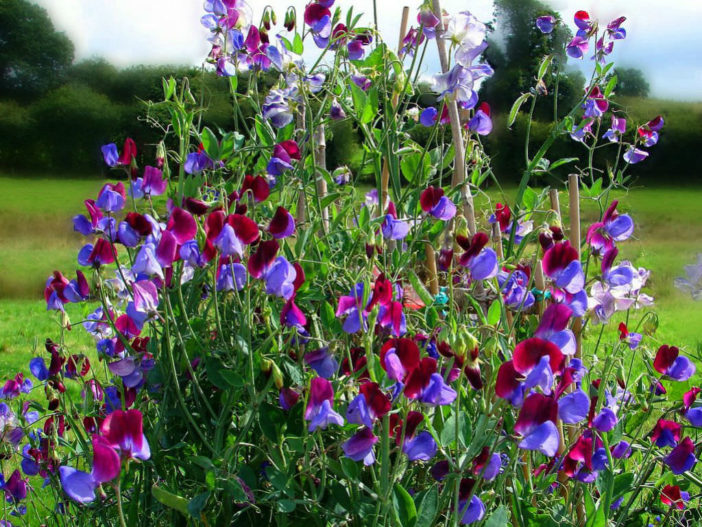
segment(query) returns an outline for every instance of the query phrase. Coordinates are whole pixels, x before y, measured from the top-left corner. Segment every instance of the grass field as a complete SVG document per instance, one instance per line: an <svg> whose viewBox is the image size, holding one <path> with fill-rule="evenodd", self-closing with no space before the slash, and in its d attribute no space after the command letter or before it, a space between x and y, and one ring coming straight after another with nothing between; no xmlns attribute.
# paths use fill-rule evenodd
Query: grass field
<svg viewBox="0 0 702 527"><path fill-rule="evenodd" d="M96 194L102 182L98 180L56 179L20 179L0 177L0 194L5 197L0 213L0 352L0 372L6 377L19 369L27 372L27 362L37 345L41 347L48 336L56 340L61 336L55 313L47 312L42 297L43 285L48 275L55 269L61 269L69 278L76 266L76 254L82 243L82 237L72 231L71 216L84 212L83 200ZM683 274L683 266L694 261L698 252L702 252L702 218L699 214L699 204L702 199L702 188L657 188L632 190L626 195L617 195L621 202L620 210L631 212L636 223L635 239L622 244L622 256L652 270L649 292L655 297L660 321L656 339L686 348L689 353L698 354L702 346L702 304L694 302L673 287L674 278ZM86 351L91 348L91 341L79 327L63 335L66 341L75 351ZM583 225L595 218L596 208L585 203L583 211ZM81 320L80 306L72 306L68 313L74 322ZM489 192L491 200L501 199L495 192ZM563 195L561 203L568 203Z"/></svg>

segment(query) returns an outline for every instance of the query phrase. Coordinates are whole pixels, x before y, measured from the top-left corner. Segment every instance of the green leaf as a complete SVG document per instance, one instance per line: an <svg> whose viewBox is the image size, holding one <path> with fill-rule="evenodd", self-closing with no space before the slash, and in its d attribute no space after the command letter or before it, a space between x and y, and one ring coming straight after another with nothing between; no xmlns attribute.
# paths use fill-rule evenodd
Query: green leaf
<svg viewBox="0 0 702 527"><path fill-rule="evenodd" d="M430 527L434 524L434 520L438 507L438 503L439 499L437 486L432 486L424 496L419 506L416 524L415 527Z"/></svg>
<svg viewBox="0 0 702 527"><path fill-rule="evenodd" d="M237 503L244 503L250 501L244 490L239 479L235 477L236 478L228 479L223 483L223 488L225 492L231 496L232 500Z"/></svg>
<svg viewBox="0 0 702 527"><path fill-rule="evenodd" d="M504 505L500 505L488 518L485 523L485 527L504 527L508 525L509 521L509 514L507 509Z"/></svg>
<svg viewBox="0 0 702 527"><path fill-rule="evenodd" d="M491 304L488 310L487 321L489 325L496 326L500 319L501 313L501 305L500 301L496 299Z"/></svg>
<svg viewBox="0 0 702 527"><path fill-rule="evenodd" d="M400 519L400 524L404 527L413 527L417 517L417 512L415 504L410 494L398 483L394 486L393 499L393 505Z"/></svg>
<svg viewBox="0 0 702 527"><path fill-rule="evenodd" d="M538 71L537 78L538 80L542 80L546 73L550 65L553 60L553 56L552 55L549 55L545 56L540 65Z"/></svg>
<svg viewBox="0 0 702 527"><path fill-rule="evenodd" d="M604 98L609 98L613 92L618 82L618 79L616 75L612 75L606 86L604 93Z"/></svg>
<svg viewBox="0 0 702 527"><path fill-rule="evenodd" d="M209 157L215 160L219 159L220 155L220 150L219 146L218 141L214 133L207 127L205 127L200 134L202 143L205 150Z"/></svg>
<svg viewBox="0 0 702 527"><path fill-rule="evenodd" d="M172 493L154 484L151 489L152 494L155 499L165 506L175 510L186 516L188 515L188 500L182 497Z"/></svg>
<svg viewBox="0 0 702 527"><path fill-rule="evenodd" d="M413 152L413 153L403 156L400 165L402 173L409 183L414 183L423 182L428 176L431 169L431 164L430 157L420 152ZM419 176L419 180L415 181L416 176Z"/></svg>
<svg viewBox="0 0 702 527"><path fill-rule="evenodd" d="M294 38L293 41L293 46L292 50L295 54L300 55L304 54L303 53L304 49L303 41L299 33L296 33Z"/></svg>
<svg viewBox="0 0 702 527"><path fill-rule="evenodd" d="M262 122L260 118L256 118L255 123L255 127L256 133L259 139L263 144L263 146L271 147L274 143L274 139L268 127Z"/></svg>
<svg viewBox="0 0 702 527"><path fill-rule="evenodd" d="M634 474L631 472L618 474L614 479L612 497L615 501L617 499L631 490L634 479Z"/></svg>
<svg viewBox="0 0 702 527"><path fill-rule="evenodd" d="M175 92L176 86L176 81L172 76L167 79L162 79L164 94L164 98L166 102L172 97Z"/></svg>
<svg viewBox="0 0 702 527"><path fill-rule="evenodd" d="M199 519L206 505L211 493L208 491L197 495L192 499L191 499L187 506L187 512L193 517Z"/></svg>
<svg viewBox="0 0 702 527"><path fill-rule="evenodd" d="M294 511L296 507L295 501L287 499L281 499L277 505L278 511L284 513L290 513Z"/></svg>
<svg viewBox="0 0 702 527"><path fill-rule="evenodd" d="M568 157L570 158L562 158L550 164L549 170L553 170L563 165L577 161L578 161L578 158L572 157Z"/></svg>
<svg viewBox="0 0 702 527"><path fill-rule="evenodd" d="M518 113L521 107L529 98L533 96L531 93L524 93L515 101L510 110L507 125L510 129L516 119Z"/></svg>
<svg viewBox="0 0 702 527"><path fill-rule="evenodd" d="M430 293L426 288L414 271L410 269L409 274L409 280L412 287L422 301L426 306L430 306L434 303L434 299Z"/></svg>

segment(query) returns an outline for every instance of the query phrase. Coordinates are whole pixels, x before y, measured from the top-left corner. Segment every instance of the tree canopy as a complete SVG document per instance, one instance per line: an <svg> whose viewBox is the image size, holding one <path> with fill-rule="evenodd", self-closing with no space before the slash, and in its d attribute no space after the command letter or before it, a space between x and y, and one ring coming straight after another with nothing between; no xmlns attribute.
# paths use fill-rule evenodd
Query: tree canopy
<svg viewBox="0 0 702 527"><path fill-rule="evenodd" d="M44 94L61 83L65 73L74 59L74 46L66 35L56 31L45 9L25 0L1 0L0 5L0 93L5 97L17 100L26 100L35 98Z"/></svg>

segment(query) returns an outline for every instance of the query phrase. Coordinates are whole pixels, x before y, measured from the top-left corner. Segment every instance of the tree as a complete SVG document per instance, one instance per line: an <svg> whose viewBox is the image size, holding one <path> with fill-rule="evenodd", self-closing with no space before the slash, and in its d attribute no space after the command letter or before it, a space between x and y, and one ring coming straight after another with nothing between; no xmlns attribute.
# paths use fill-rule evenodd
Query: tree
<svg viewBox="0 0 702 527"><path fill-rule="evenodd" d="M55 30L46 10L25 0L1 0L0 5L0 93L5 97L21 101L34 100L61 84L66 70L73 60L74 52L73 45L66 35Z"/></svg>
<svg viewBox="0 0 702 527"><path fill-rule="evenodd" d="M614 68L614 74L618 79L617 83L616 94L623 96L647 97L650 90L650 86L643 73L640 69L634 68Z"/></svg>
<svg viewBox="0 0 702 527"><path fill-rule="evenodd" d="M540 63L543 57L550 54L554 59L555 68L563 72L567 58L564 51L566 43L573 37L570 31L561 21L560 15L538 0L495 0L496 25L499 32L489 39L489 46L485 53L487 61L495 68L495 75L484 82L481 88L481 97L490 103L497 113L506 113L515 99L522 93L533 88ZM566 73L559 84L558 97L558 106L566 113L582 94L582 75L575 73ZM555 91L551 78L545 78L550 95L540 97L536 115L539 118L549 119L553 117L553 98ZM552 34L543 34L535 26L536 17L544 15L553 15L557 21Z"/></svg>

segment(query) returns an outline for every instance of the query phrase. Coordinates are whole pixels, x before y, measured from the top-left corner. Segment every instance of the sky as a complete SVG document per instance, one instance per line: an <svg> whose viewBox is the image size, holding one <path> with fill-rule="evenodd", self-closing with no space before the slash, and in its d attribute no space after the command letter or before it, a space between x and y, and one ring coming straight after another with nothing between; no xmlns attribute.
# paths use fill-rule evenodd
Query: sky
<svg viewBox="0 0 702 527"><path fill-rule="evenodd" d="M121 67L137 64L200 64L210 48L206 40L208 33L198 22L202 14L202 1L193 0L33 0L46 8L56 28L65 32L74 43L77 60L100 56ZM619 67L635 67L643 70L651 86L651 96L684 100L702 100L702 32L699 28L699 21L702 16L702 0L550 0L545 2L562 14L563 19L570 22L576 9L584 9L604 23L621 15L626 16L627 40L617 43L612 57ZM415 14L419 0L378 0L378 23L381 34L392 44L396 45L403 5L408 5ZM492 0L442 0L442 7L450 13L468 9L481 20L488 21L492 18ZM293 5L302 10L307 0L250 0L257 20L264 5L270 4L279 15L280 24L286 6ZM366 13L368 23L372 22L373 0L337 0L336 4L345 10L352 6L357 13ZM428 57L425 74L438 70L438 62L432 47L432 55ZM590 65L571 60L574 66L582 69Z"/></svg>

